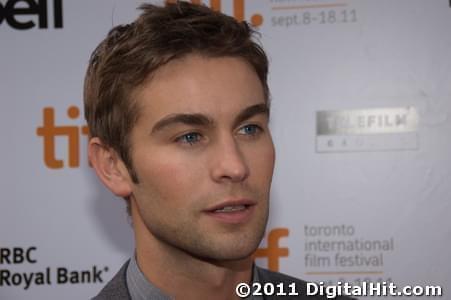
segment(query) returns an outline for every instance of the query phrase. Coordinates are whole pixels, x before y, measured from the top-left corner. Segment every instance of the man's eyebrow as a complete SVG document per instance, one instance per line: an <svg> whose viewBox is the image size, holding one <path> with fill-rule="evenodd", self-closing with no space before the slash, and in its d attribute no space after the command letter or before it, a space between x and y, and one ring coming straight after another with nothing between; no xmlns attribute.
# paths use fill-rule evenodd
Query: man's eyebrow
<svg viewBox="0 0 451 300"><path fill-rule="evenodd" d="M197 113L193 114L172 114L165 117L156 123L153 127L151 133L154 133L163 129L168 126L177 124L178 123L189 125L195 125L199 126L212 127L214 123L212 119L202 114Z"/></svg>
<svg viewBox="0 0 451 300"><path fill-rule="evenodd" d="M151 131L152 134L158 131L162 130L167 127L179 123L187 125L192 125L208 127L214 127L214 121L209 117L203 114L196 113L194 114L172 114L165 117L156 123L153 127ZM261 103L248 107L239 113L234 122L234 127L238 126L242 122L258 114L265 114L269 117L269 109L267 104Z"/></svg>
<svg viewBox="0 0 451 300"><path fill-rule="evenodd" d="M246 120L251 118L256 115L261 114L265 114L268 118L269 116L269 108L267 104L265 103L260 103L262 104L257 104L249 107L245 109L241 112L239 114L235 119L234 123L234 127L238 126L241 123Z"/></svg>

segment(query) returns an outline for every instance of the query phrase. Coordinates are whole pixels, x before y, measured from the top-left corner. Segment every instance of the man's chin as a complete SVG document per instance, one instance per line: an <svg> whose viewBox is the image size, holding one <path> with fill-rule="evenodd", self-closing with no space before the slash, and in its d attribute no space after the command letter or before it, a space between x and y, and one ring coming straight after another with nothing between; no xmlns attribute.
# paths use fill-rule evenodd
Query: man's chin
<svg viewBox="0 0 451 300"><path fill-rule="evenodd" d="M206 247L203 249L199 249L198 253L201 254L201 258L205 260L215 261L219 262L222 261L226 262L229 261L239 261L243 260L250 259L254 253L257 249L260 241L256 236L251 240L248 238L244 238L237 240L224 239L214 244L210 244L210 247Z"/></svg>
<svg viewBox="0 0 451 300"><path fill-rule="evenodd" d="M211 262L212 263L217 264L237 262L245 262L248 260L252 260L252 256L257 248L253 248L252 251L247 250L245 251L236 251L236 249L233 250L235 251L223 251L220 253L211 253L201 257L199 257L200 259Z"/></svg>

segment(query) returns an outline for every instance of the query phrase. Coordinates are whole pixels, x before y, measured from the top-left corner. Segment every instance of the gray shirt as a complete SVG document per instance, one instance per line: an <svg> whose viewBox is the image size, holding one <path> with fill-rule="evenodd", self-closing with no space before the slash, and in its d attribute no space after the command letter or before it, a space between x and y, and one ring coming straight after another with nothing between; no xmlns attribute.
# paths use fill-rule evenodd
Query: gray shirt
<svg viewBox="0 0 451 300"><path fill-rule="evenodd" d="M167 300L176 299L170 297L166 295L159 289L145 278L137 263L135 256L132 256L126 272L126 281L129 292L132 300ZM253 274L253 282L259 282L258 273L254 265ZM260 296L250 296L247 300L261 300L264 299Z"/></svg>

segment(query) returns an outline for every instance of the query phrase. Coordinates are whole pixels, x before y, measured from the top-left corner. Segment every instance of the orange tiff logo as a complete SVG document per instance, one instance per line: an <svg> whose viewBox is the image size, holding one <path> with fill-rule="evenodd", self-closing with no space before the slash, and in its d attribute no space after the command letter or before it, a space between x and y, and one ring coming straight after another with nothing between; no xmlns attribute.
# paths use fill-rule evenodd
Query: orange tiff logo
<svg viewBox="0 0 451 300"><path fill-rule="evenodd" d="M45 165L49 168L54 169L59 169L64 167L64 163L62 159L57 159L55 156L56 149L55 142L56 137L60 136L67 138L68 146L68 166L72 168L79 167L80 147L80 135L88 135L88 127L86 126L78 127L80 126L55 126L55 115L54 108L47 107L43 109L43 125L36 130L37 135L43 137L43 149ZM79 108L75 106L70 106L67 111L67 116L71 119L77 119L80 114Z"/></svg>
<svg viewBox="0 0 451 300"><path fill-rule="evenodd" d="M279 248L279 240L283 237L287 237L289 234L289 230L286 228L275 228L270 231L267 237L267 248L258 248L255 252L253 256L255 258L267 258L268 262L268 269L274 271L279 271L279 257L288 257L289 253L289 248Z"/></svg>
<svg viewBox="0 0 451 300"><path fill-rule="evenodd" d="M243 21L245 18L245 0L233 0L233 17L239 21ZM250 23L255 26L260 26L263 22L263 17L259 14L253 14L250 19ZM210 0L210 5L211 9L217 11L221 11L222 6L221 5L222 0ZM199 5L203 2L200 0L191 0L191 3ZM174 3L178 0L166 0L166 2L170 3Z"/></svg>

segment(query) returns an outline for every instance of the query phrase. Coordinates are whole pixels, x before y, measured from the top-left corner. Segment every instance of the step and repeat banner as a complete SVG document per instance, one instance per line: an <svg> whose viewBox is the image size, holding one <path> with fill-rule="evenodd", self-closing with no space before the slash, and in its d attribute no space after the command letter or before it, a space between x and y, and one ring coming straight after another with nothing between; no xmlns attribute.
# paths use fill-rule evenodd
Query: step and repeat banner
<svg viewBox="0 0 451 300"><path fill-rule="evenodd" d="M203 2L239 19L245 19L259 28L262 43L270 58L270 84L272 96L272 129L277 155L272 191L271 214L265 237L255 255L259 265L311 281L322 281L325 285L340 282L395 282L398 286L415 285L440 285L443 289L444 299L448 299L451 276L449 257L451 245L451 3L447 0L219 0ZM82 84L90 53L113 25L130 22L140 13L136 9L143 1L95 0L0 0L0 98L1 165L0 176L2 196L0 202L0 299L87 299L95 295L133 252L133 235L123 200L114 197L98 181L86 160L87 130L82 111Z"/></svg>

